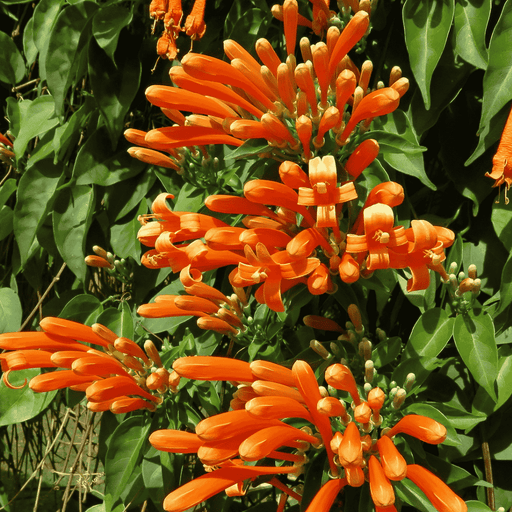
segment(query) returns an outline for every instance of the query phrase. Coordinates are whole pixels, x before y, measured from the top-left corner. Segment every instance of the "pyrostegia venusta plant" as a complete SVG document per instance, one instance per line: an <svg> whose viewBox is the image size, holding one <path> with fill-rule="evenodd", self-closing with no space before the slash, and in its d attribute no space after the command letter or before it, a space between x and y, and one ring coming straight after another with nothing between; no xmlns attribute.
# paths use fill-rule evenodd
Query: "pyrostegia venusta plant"
<svg viewBox="0 0 512 512"><path fill-rule="evenodd" d="M397 435L404 433L430 444L440 444L446 439L446 428L435 420L419 415L407 414L397 421L397 411L405 398L405 392L388 396L383 389L370 385L373 377L366 379L369 390L362 395L350 370L343 364L333 364L325 370L325 382L335 390L348 392L352 401L351 407L319 385L312 369L305 361L297 360L291 369L263 361L246 362L213 357L189 357L176 360L172 367L183 378L202 380L229 380L239 384L231 403L233 410L201 421L193 434L177 430L159 430L150 435L150 443L159 450L177 453L196 453L208 472L169 494L164 501L164 509L171 512L183 512L222 491L232 493L236 490L243 495L248 490L243 481L250 482L260 475L299 475L308 471L308 461L324 452L329 477L305 510L328 512L336 498L346 486L360 487L368 480L371 497L377 511L395 511L395 495L392 482L409 478L421 489L439 512L466 512L467 506L450 488L428 470L416 464L409 465L391 440ZM301 503L302 499L291 481L273 478L268 482L283 492L284 500L289 496Z"/></svg>

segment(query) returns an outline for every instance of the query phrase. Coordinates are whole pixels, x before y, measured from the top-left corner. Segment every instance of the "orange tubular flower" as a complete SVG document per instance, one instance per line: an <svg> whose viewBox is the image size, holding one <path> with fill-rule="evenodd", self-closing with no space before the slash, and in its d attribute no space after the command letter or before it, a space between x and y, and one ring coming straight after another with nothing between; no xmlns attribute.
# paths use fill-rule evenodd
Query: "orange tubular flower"
<svg viewBox="0 0 512 512"><path fill-rule="evenodd" d="M191 13L187 17L185 22L184 29L186 35L191 36L192 41L193 40L202 38L206 30L206 25L204 21L204 17L205 7L206 0L195 0Z"/></svg>
<svg viewBox="0 0 512 512"><path fill-rule="evenodd" d="M242 488L241 481L254 479L246 469L268 474L300 473L307 460L306 453L310 450L325 450L330 464L330 480L318 491L307 511L328 510L345 485L356 487L363 485L365 478L369 481L372 500L378 512L390 512L394 510L395 495L390 480L399 481L407 476L422 488L439 512L447 512L452 504L457 512L464 512L464 503L443 484L428 486L430 472L407 465L388 435L375 432L370 436L369 432L378 426L370 422L357 424L337 398L321 393L313 370L306 361L297 360L291 370L275 363L256 361L249 364L242 361L232 361L233 371L223 358L209 357L187 357L174 362L175 368L194 368L186 374L199 380L207 380L218 375L222 381L230 378L245 379L253 384L239 386L232 402L238 409L209 417L198 424L194 433L161 430L151 436L150 442L158 449L175 453L195 453L211 472L182 486L167 497L163 507L168 511L184 510L219 492L237 484L236 489ZM300 418L310 423L320 434L313 434L313 429L306 425L299 429L287 423L285 418ZM369 398L369 404L362 402L360 408L381 408L383 403L380 395ZM289 490L282 478L277 488L300 501L301 497L297 492ZM396 432L405 432L408 415L395 426ZM326 381L331 385L333 371L328 369L325 374ZM268 458L279 461L277 466L265 464ZM236 467L236 479L227 469ZM256 466L245 466L243 461L255 462ZM427 428L432 434L437 428L431 425ZM339 477L339 468L343 468L344 477ZM255 381L254 377L269 379ZM248 366L253 376L248 376ZM356 406L354 417L359 414ZM262 396L254 397L254 391ZM363 420L369 420L367 413ZM420 440L428 437L422 434Z"/></svg>
<svg viewBox="0 0 512 512"><path fill-rule="evenodd" d="M503 131L497 151L493 158L493 167L491 172L484 175L496 180L492 187L501 187L502 184L505 184L505 204L509 204L509 200L507 194L512 184L512 108L511 108Z"/></svg>
<svg viewBox="0 0 512 512"><path fill-rule="evenodd" d="M421 415L407 415L402 418L393 428L386 432L386 436L390 437L390 438L399 433L405 433L431 444L441 444L446 438L447 433L446 429L443 425L432 419Z"/></svg>
<svg viewBox="0 0 512 512"><path fill-rule="evenodd" d="M364 235L347 235L347 242L346 251L349 253L368 253L367 264L368 271L387 268L391 267L389 252L389 248L396 248L399 250L400 246L406 247L407 240L403 226L393 227L394 221L394 217L392 209L388 206L383 204L376 204L364 209Z"/></svg>
<svg viewBox="0 0 512 512"><path fill-rule="evenodd" d="M87 399L99 405L91 405L90 409L94 411L110 410L115 413L122 413L139 409L155 410L155 404L162 403L161 395L168 390L168 373L162 369L166 376L162 385L153 388L150 383L153 374L151 370L153 366L144 352L135 342L126 338L118 338L116 334L109 329L99 324L94 324L92 328L78 323L59 318L46 317L39 324L46 332L7 333L0 335L0 347L9 351L0 355L0 360L4 383L13 388L8 379L10 372L28 368L59 368L64 370L41 374L30 379L29 386L34 392L46 392L66 388L86 392ZM82 342L92 343L99 346L102 350L93 349ZM129 398L128 395L142 398Z"/></svg>
<svg viewBox="0 0 512 512"><path fill-rule="evenodd" d="M316 227L338 227L338 222L335 205L352 200L357 199L357 193L353 183L347 183L337 188L337 176L335 159L331 154L322 158L317 157L309 161L309 178L312 188L299 187L298 204L308 206L316 205L318 207Z"/></svg>
<svg viewBox="0 0 512 512"><path fill-rule="evenodd" d="M443 481L426 469L418 465L414 464L407 466L407 477L417 485L424 493L435 508L440 512L466 512L468 509L464 501L451 490Z"/></svg>

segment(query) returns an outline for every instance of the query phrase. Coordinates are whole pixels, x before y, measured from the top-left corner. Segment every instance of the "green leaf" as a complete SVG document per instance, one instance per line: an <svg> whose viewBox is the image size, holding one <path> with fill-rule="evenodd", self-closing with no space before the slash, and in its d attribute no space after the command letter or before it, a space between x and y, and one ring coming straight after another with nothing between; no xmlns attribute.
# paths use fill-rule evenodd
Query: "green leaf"
<svg viewBox="0 0 512 512"><path fill-rule="evenodd" d="M0 81L9 84L13 86L23 79L25 72L25 63L21 54L16 45L10 36L3 32L0 32L0 47L2 50L0 53Z"/></svg>
<svg viewBox="0 0 512 512"><path fill-rule="evenodd" d="M402 347L402 340L398 337L392 337L383 342L382 341L375 345L372 351L372 360L377 368L380 368L391 362L396 360L399 354Z"/></svg>
<svg viewBox="0 0 512 512"><path fill-rule="evenodd" d="M493 317L495 318L507 308L512 302L512 252L504 265L501 275L500 290L500 301L498 309L493 313Z"/></svg>
<svg viewBox="0 0 512 512"><path fill-rule="evenodd" d="M508 354L508 355L500 357L498 364L499 370L496 379L498 391L498 400L494 408L495 411L505 404L512 395L512 354Z"/></svg>
<svg viewBox="0 0 512 512"><path fill-rule="evenodd" d="M14 233L20 252L21 264L24 265L37 232L44 221L46 215L51 209L55 192L60 181L62 169L52 164L51 160L42 160L26 171L20 179L17 195L17 200L14 211Z"/></svg>
<svg viewBox="0 0 512 512"><path fill-rule="evenodd" d="M103 311L103 307L99 299L92 295L82 294L75 297L68 302L59 314L59 317L82 323L86 325L91 325L96 322L98 315Z"/></svg>
<svg viewBox="0 0 512 512"><path fill-rule="evenodd" d="M117 3L118 4L103 5L98 11L94 17L92 25L92 33L99 46L103 49L110 59L114 62L114 53L117 47L119 37L121 30L129 24L133 17L133 13Z"/></svg>
<svg viewBox="0 0 512 512"><path fill-rule="evenodd" d="M81 148L77 156L73 170L73 176L76 180L76 185L82 185L97 184L103 186L109 186L139 174L145 166L144 163L129 156L125 148L113 152L111 147L109 133L106 127L102 126L95 131Z"/></svg>
<svg viewBox="0 0 512 512"><path fill-rule="evenodd" d="M41 136L55 126L59 124L58 120L55 116L55 105L53 96L45 95L47 96L41 96L29 104L26 114L21 119L21 123L20 130L14 144L14 150L18 159L23 156L31 139L37 136Z"/></svg>
<svg viewBox="0 0 512 512"><path fill-rule="evenodd" d="M492 118L506 105L507 105L512 97L512 55L508 50L507 46L512 36L512 0L507 0L503 6L502 12L492 34L489 47L489 58L488 67L484 75L483 84L483 94L482 112L479 131L485 126L489 124Z"/></svg>
<svg viewBox="0 0 512 512"><path fill-rule="evenodd" d="M127 303L122 302L119 309L112 308L108 308L99 315L96 322L106 326L114 332L120 337L125 337L133 339L134 335L133 322L131 312Z"/></svg>
<svg viewBox="0 0 512 512"><path fill-rule="evenodd" d="M230 153L226 158L235 160L252 156L258 155L259 153L266 152L272 149L264 139L249 139L240 146Z"/></svg>
<svg viewBox="0 0 512 512"><path fill-rule="evenodd" d="M0 240L5 239L13 230L14 214L12 209L8 206L3 205L0 209Z"/></svg>
<svg viewBox="0 0 512 512"><path fill-rule="evenodd" d="M111 242L112 248L117 256L123 258L131 257L135 260L139 262L141 254L141 248L140 243L137 238L137 233L140 228L140 224L137 219L139 215L144 215L147 211L148 207L145 199L143 199L140 204L138 209L133 218L129 218L126 222L112 225L110 230L111 236Z"/></svg>
<svg viewBox="0 0 512 512"><path fill-rule="evenodd" d="M45 64L50 38L57 19L58 14L65 0L42 0L36 4L32 18L33 20L33 32L32 36L35 47L39 50L40 56L38 62L39 70L42 80L46 80L46 71Z"/></svg>
<svg viewBox="0 0 512 512"><path fill-rule="evenodd" d="M44 393L35 393L27 385L22 389L9 389L2 380L0 383L0 426L2 426L21 423L35 417L41 412L51 403L57 392L55 391ZM12 372L9 376L9 380L12 385L18 386L40 374L40 369L29 369Z"/></svg>
<svg viewBox="0 0 512 512"><path fill-rule="evenodd" d="M487 419L487 415L477 414L469 412L461 407L456 407L453 403L450 405L443 403L436 403L435 405L439 410L440 412L444 414L454 428L461 429L468 431L472 429L476 425Z"/></svg>
<svg viewBox="0 0 512 512"><path fill-rule="evenodd" d="M45 63L48 87L55 101L55 111L60 118L63 114L64 99L71 84L79 77L75 76L79 68L81 52L85 50L91 34L91 29L93 14L99 8L93 1L85 1L68 6L60 12L51 33Z"/></svg>
<svg viewBox="0 0 512 512"><path fill-rule="evenodd" d="M12 194L17 189L16 180L12 178L8 178L0 187L0 207L5 204Z"/></svg>
<svg viewBox="0 0 512 512"><path fill-rule="evenodd" d="M84 186L76 186L64 189L60 194L53 215L53 227L56 244L60 254L72 272L84 283L86 275L85 252L86 236L92 220L92 214L94 210L94 192L92 187Z"/></svg>
<svg viewBox="0 0 512 512"><path fill-rule="evenodd" d="M36 61L38 50L34 43L33 35L34 17L31 17L27 23L23 32L23 49L25 58L29 67Z"/></svg>
<svg viewBox="0 0 512 512"><path fill-rule="evenodd" d="M447 430L447 436L443 444L447 446L456 446L460 444L457 433L447 418L439 410L436 406L431 405L424 403L416 403L410 405L404 409L404 413L410 414L413 413L431 418L445 426Z"/></svg>
<svg viewBox="0 0 512 512"><path fill-rule="evenodd" d="M468 512L492 512L490 508L482 502L473 500L468 500L470 501L466 501Z"/></svg>
<svg viewBox="0 0 512 512"><path fill-rule="evenodd" d="M204 204L205 192L197 189L197 187L189 183L185 183L180 189L178 196L176 196L173 210L177 211L198 212Z"/></svg>
<svg viewBox="0 0 512 512"><path fill-rule="evenodd" d="M88 60L90 80L94 93L94 97L107 126L111 142L111 149L114 150L125 124L125 117L137 92L140 80L141 66L140 61L132 56L138 52L133 42L126 44L122 52L118 52L118 67L116 67L108 55L92 40L89 46Z"/></svg>
<svg viewBox="0 0 512 512"><path fill-rule="evenodd" d="M139 415L126 418L116 429L113 434L107 451L105 463L105 493L111 495L111 503L115 503L123 491L131 476L135 468L139 463L142 458L144 448L146 444L150 428L150 423L144 425L144 416Z"/></svg>
<svg viewBox="0 0 512 512"><path fill-rule="evenodd" d="M422 512L437 512L437 511L419 488L411 481L406 478L402 480L394 482L393 486L396 494L402 500Z"/></svg>
<svg viewBox="0 0 512 512"><path fill-rule="evenodd" d="M494 326L491 317L482 310L474 310L458 315L455 320L453 334L457 349L464 363L474 378L489 394L496 401L497 399L495 388L495 382L498 372L498 357L494 334Z"/></svg>
<svg viewBox="0 0 512 512"><path fill-rule="evenodd" d="M494 229L498 237L508 251L512 251L512 204L506 204L500 201L499 203L494 203L493 205L491 218Z"/></svg>
<svg viewBox="0 0 512 512"><path fill-rule="evenodd" d="M452 336L454 319L449 317L445 311L440 308L434 308L423 313L414 326L407 344L406 353L410 356L421 356L429 358L437 357L439 353L443 350Z"/></svg>
<svg viewBox="0 0 512 512"><path fill-rule="evenodd" d="M462 0L456 0L455 5L454 26L456 43L455 44L455 52L465 60L476 67L485 70L487 66L488 53L485 43L485 34L491 11L491 0L485 0L478 2L473 2Z"/></svg>
<svg viewBox="0 0 512 512"><path fill-rule="evenodd" d="M501 15L492 34L489 49L488 66L483 77L483 94L482 111L479 126L479 141L477 147L465 164L468 165L478 158L483 152L491 147L499 138L503 129L505 119L510 109L508 104L512 98L512 53L507 50L512 34L512 0L508 0L504 3Z"/></svg>
<svg viewBox="0 0 512 512"><path fill-rule="evenodd" d="M421 92L426 109L430 108L431 101L430 92L430 84L433 73L445 47L454 14L454 0L443 1L431 0L406 0L403 10L403 20L405 32L405 40L409 55L412 70Z"/></svg>
<svg viewBox="0 0 512 512"><path fill-rule="evenodd" d="M22 317L22 309L19 297L11 288L0 288L0 333L14 332L18 331L21 325Z"/></svg>

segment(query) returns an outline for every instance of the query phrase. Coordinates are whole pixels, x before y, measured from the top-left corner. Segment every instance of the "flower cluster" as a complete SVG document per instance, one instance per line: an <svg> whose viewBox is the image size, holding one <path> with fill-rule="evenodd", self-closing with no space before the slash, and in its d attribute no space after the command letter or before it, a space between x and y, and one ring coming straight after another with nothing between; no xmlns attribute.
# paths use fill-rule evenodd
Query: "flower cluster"
<svg viewBox="0 0 512 512"><path fill-rule="evenodd" d="M282 10L288 58L282 62L267 39L258 39L256 48L261 64L233 40L224 41L224 49L230 63L206 55L189 53L181 59L181 66L172 67L169 74L176 87L153 85L146 90L147 99L174 122L175 126L154 129L148 132L129 130L126 135L130 141L143 147L129 150L132 155L145 161L171 168L179 166L179 148L217 144L240 146L248 139L265 139L269 148L261 156L272 156L282 161L288 159L307 162L316 155L334 153L347 144L358 123L361 131L365 131L373 118L387 114L395 110L408 87L408 79L402 78L399 68L393 68L388 88L381 84L373 92L369 87L372 70L372 62L366 61L360 71L347 54L365 34L369 25L369 14L363 10L358 11L350 20L342 31L333 26L328 30L327 43L321 42L314 45L305 37L299 43L304 62L297 64L295 54L298 8L296 0L288 0ZM323 1L315 2L314 10L321 4L325 6ZM181 111L192 112L185 117Z"/></svg>
<svg viewBox="0 0 512 512"><path fill-rule="evenodd" d="M255 294L256 299L276 311L283 311L282 292L299 283L307 284L309 291L316 295L332 292L337 287L332 277L338 273L341 280L350 284L378 269L394 268L398 269L409 268L412 274L408 284L408 291L428 288L430 268L437 271L446 279L447 275L441 263L445 258L444 249L453 243L454 235L451 230L433 225L424 220L412 220L410 229L395 225L392 207L403 202L403 188L397 183L385 182L372 189L357 218L351 224L349 217L344 220L343 206L358 199L354 184L347 176L357 177L377 155L378 145L373 139L366 139L346 162L345 177L338 175L335 159L331 155L310 159L308 175L295 162L285 161L279 166L280 182L258 179L247 182L244 187L244 197L225 195L211 195L204 202L213 212L245 215L240 226L232 226L212 216L195 213L171 211L166 202L172 195L160 194L152 205L153 214L139 218L142 224L138 237L142 244L155 247L143 256L142 263L150 268L170 267L175 273L187 267L202 271L233 265L238 267L230 273L230 281L235 290L262 283Z"/></svg>
<svg viewBox="0 0 512 512"><path fill-rule="evenodd" d="M360 487L367 479L377 512L395 512L395 497L392 482L408 478L419 487L439 512L466 512L467 506L450 488L428 470L416 464L408 464L393 443L393 436L404 433L431 444L441 444L447 436L445 427L432 419L418 415L406 415L392 426L383 411L387 408L394 412L389 417L396 418L396 399L389 401L381 387L372 387L362 398L351 372L346 365L332 364L325 372L325 380L330 387L350 393L352 401L350 408L318 384L313 370L305 361L297 360L291 369L265 361L247 362L216 357L198 356L179 358L172 367L183 379L232 381L239 384L231 403L232 411L212 416L198 423L194 433L177 430L159 430L150 435L150 443L159 450L177 453L196 453L208 473L187 483L169 494L164 501L164 510L181 512L197 505L215 494L224 490L231 495L242 495L250 481L261 475L300 475L306 468L312 452L325 449L329 466L329 480L321 488L308 506L307 511L328 511L344 486ZM269 482L299 502L302 498L299 493L275 477Z"/></svg>
<svg viewBox="0 0 512 512"><path fill-rule="evenodd" d="M157 53L162 58L168 59L172 61L176 58L178 52L176 44L176 40L179 36L180 32L184 32L193 40L202 38L206 30L206 25L204 21L204 15L206 0L195 0L191 13L187 17L182 28L181 23L183 16L182 4L181 0L152 0L149 8L150 16L154 21L152 33L154 33L157 21L163 21L164 25L164 30L157 43Z"/></svg>
<svg viewBox="0 0 512 512"><path fill-rule="evenodd" d="M106 327L96 323L91 327L60 318L46 317L40 322L41 332L12 333L0 334L0 348L8 351L0 354L3 383L10 388L15 388L9 381L9 372L33 368L49 368L62 370L37 375L30 380L29 387L36 392L46 392L64 388L80 391L85 391L89 410L96 412L110 410L115 413L123 413L140 409L147 409L154 411L163 400L162 396L169 390L176 391L180 377L174 372L170 373L163 366L158 352L153 343L148 339L144 345L145 351L130 339L118 336ZM88 344L99 346L102 350L91 348Z"/></svg>

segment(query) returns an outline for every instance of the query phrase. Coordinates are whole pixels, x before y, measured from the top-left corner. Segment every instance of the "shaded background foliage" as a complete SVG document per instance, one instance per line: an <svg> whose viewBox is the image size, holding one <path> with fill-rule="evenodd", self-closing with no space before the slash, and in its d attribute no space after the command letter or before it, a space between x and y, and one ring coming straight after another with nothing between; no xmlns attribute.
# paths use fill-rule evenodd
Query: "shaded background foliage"
<svg viewBox="0 0 512 512"><path fill-rule="evenodd" d="M300 355L307 358L313 331L299 323L305 313L324 313L344 323L346 306L355 301L361 308L372 333L378 327L406 342L407 367L393 363L404 348L399 341L382 349L381 363L396 380L412 371L418 375L418 404L408 406L411 413L422 407L436 407L452 427L458 429L458 441L423 456L466 499L480 500L470 510L486 510L485 485L472 485L485 479L481 443L488 443L494 468L496 506L512 507L510 422L512 418L512 335L512 208L502 199L497 203L491 179L486 178L512 100L512 1L468 0L380 0L372 16L372 29L365 48L353 56L358 66L366 57L374 62L373 86L379 80L386 82L392 65L399 65L412 83L397 112L373 123L381 148L378 164L368 173L376 178L387 177L404 185L407 201L397 209L400 223L407 226L411 218L423 218L456 231L458 237L446 260L464 270L476 263L482 282L481 307L470 314L482 336L467 331L462 316L453 317L448 295L434 284L427 291L404 295L405 279L388 271L362 285L342 286L334 296L318 298L299 290L288 299L295 307L277 315L260 306L253 312L258 334L246 349L249 358L264 357L279 361ZM201 331L186 318L142 320L135 315L136 306L160 293L179 293L182 284L167 269L153 272L141 266L137 216L147 213L152 200L164 190L175 195L175 210L202 211L207 194L240 192L244 178L275 173L276 164L258 160L248 149L243 159L230 159L230 148L212 150L221 162L219 175L208 181L200 180L200 167L190 162L188 182L172 171L145 165L127 155L123 131L129 127L145 130L169 122L145 100L144 91L151 84L169 84L169 62L156 59L155 45L161 27L152 36L147 2L41 0L35 3L1 0L0 5L0 78L1 132L14 135L14 159L4 159L0 181L0 333L35 327L42 316L56 315L90 324L98 321L125 336L140 340L149 331L161 341L165 363L180 355L225 353L226 344L220 335ZM106 484L96 492L101 504L90 512L138 507L147 500L149 510L160 510L163 494L200 470L182 456L158 453L145 442L146 433L162 426L194 425L202 418L200 410L215 411L226 405L221 389L211 384L190 383L169 407L151 417L134 414L124 421L105 414L101 423L99 455L107 474ZM257 38L267 37L278 51L284 46L281 24L270 16L270 4L262 0L207 0L205 37L193 43L194 51L222 58L222 40L232 38L251 51ZM121 262L115 278L104 270L86 268L84 258L97 244L114 253ZM0 386L2 418L16 407L12 392ZM400 498L421 511L433 508L405 488ZM218 496L207 505L214 510L245 509ZM35 417L49 406L46 399L26 414L2 425ZM205 279L220 288L226 286L226 274L221 270ZM191 40L183 35L178 39L179 57L190 51ZM74 407L80 398L69 392L63 400ZM309 4L301 2L301 13L311 12ZM254 510L268 509L263 501ZM309 33L300 27L299 37ZM185 14L192 7L185 1Z"/></svg>

